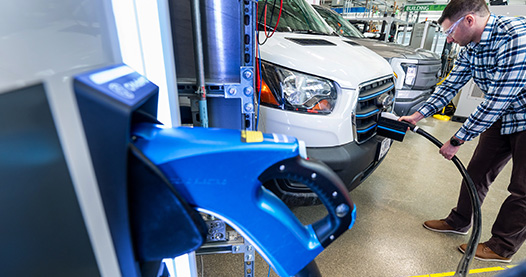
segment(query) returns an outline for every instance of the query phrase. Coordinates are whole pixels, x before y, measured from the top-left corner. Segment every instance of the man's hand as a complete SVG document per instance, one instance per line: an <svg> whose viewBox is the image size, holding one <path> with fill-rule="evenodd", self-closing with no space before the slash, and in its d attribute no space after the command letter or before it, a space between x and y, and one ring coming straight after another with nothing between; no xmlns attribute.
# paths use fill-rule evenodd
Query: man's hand
<svg viewBox="0 0 526 277"><path fill-rule="evenodd" d="M399 121L405 121L410 123L414 125L416 125L418 121L419 121L425 117L419 112L414 112L412 115L408 116L403 116L399 118Z"/></svg>
<svg viewBox="0 0 526 277"><path fill-rule="evenodd" d="M460 148L460 146L452 146L449 140L447 142L443 144L444 145L440 148L439 152L445 159L450 160L453 158Z"/></svg>

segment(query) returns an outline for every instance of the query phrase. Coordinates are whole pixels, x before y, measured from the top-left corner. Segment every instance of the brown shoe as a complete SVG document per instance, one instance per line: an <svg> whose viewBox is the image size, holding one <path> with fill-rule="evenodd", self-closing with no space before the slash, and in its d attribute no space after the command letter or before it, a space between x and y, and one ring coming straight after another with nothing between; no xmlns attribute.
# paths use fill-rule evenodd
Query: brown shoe
<svg viewBox="0 0 526 277"><path fill-rule="evenodd" d="M423 225L426 229L437 232L444 233L450 233L463 235L467 235L469 233L466 231L462 231L456 230L443 220L428 220L430 221L425 221Z"/></svg>
<svg viewBox="0 0 526 277"><path fill-rule="evenodd" d="M498 262L510 263L513 260L510 258L505 258L497 254L488 247L483 243L479 243L476 250L475 255L475 259L483 261ZM463 244L458 247L458 248L463 254L467 248L467 244Z"/></svg>

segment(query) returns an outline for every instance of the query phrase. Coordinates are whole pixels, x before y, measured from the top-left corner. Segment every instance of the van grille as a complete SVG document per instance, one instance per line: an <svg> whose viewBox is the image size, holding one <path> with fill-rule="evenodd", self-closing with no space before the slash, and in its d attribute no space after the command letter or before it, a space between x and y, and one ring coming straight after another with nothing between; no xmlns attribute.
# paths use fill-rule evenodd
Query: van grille
<svg viewBox="0 0 526 277"><path fill-rule="evenodd" d="M356 107L355 122L357 142L362 143L368 140L376 135L377 122L381 112L386 111L391 111L392 106L386 110L379 99L383 95L387 94L394 98L395 93L394 82L393 78L384 78L386 79L377 80L360 85L358 102Z"/></svg>

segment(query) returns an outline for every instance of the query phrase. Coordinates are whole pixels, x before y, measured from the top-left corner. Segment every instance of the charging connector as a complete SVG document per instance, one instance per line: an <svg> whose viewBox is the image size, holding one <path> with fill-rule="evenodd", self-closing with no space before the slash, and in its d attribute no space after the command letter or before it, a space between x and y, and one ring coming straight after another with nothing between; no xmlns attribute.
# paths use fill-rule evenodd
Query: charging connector
<svg viewBox="0 0 526 277"><path fill-rule="evenodd" d="M378 121L377 132L378 135L386 137L402 142L408 128L413 130L415 126L407 122L403 121L398 121L399 117L391 113L382 112L380 117Z"/></svg>

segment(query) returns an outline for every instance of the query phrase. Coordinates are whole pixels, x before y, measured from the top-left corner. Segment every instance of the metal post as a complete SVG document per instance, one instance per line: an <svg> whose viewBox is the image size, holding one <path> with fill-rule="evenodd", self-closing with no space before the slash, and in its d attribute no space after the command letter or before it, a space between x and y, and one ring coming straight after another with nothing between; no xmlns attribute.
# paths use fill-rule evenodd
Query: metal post
<svg viewBox="0 0 526 277"><path fill-rule="evenodd" d="M194 55L196 70L197 84L198 88L197 93L200 97L199 104L199 112L200 116L201 126L207 128L208 126L208 116L205 85L204 60L203 50L202 33L201 18L199 0L192 0L192 10L193 32L194 50L195 54Z"/></svg>
<svg viewBox="0 0 526 277"><path fill-rule="evenodd" d="M420 45L421 46L418 48L422 48L423 50L425 43L428 32L429 25L429 21L426 21L424 26L424 30Z"/></svg>
<svg viewBox="0 0 526 277"><path fill-rule="evenodd" d="M385 30L384 42L388 42L389 36L390 36L391 28L391 27L393 23L394 22L390 20L386 20L387 23L388 21L386 32Z"/></svg>
<svg viewBox="0 0 526 277"><path fill-rule="evenodd" d="M409 24L409 16L410 12L407 12L406 17L406 25L404 26L404 30L402 39L402 43L400 43L405 45L405 38L407 33L407 29Z"/></svg>
<svg viewBox="0 0 526 277"><path fill-rule="evenodd" d="M433 49L433 53L434 51L436 54L436 49L438 44L440 33L441 32L436 32L435 35L435 41Z"/></svg>

